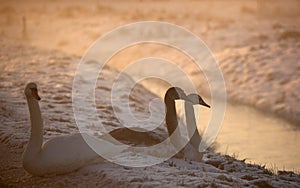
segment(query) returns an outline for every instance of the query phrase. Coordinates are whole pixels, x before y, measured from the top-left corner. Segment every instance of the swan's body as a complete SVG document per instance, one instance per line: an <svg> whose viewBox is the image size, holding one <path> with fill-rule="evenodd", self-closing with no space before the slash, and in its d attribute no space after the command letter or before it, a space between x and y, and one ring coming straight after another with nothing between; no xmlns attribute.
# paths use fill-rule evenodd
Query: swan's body
<svg viewBox="0 0 300 188"><path fill-rule="evenodd" d="M202 137L198 134L194 112L193 105L199 104L204 106L209 107L202 99L199 95L195 94L191 94L186 96L182 89L178 88L171 88L166 92L164 100L166 107L166 124L168 135L170 136L174 134L171 138L171 142L174 146L178 148L182 148L183 140L182 136L179 130L175 131L178 126L178 122L176 113L176 109L175 100L180 99L185 100L185 106L186 122L188 129L188 134L191 139L186 145L175 157L180 158L184 158L195 161L202 161L202 153L198 151L198 147ZM151 146L160 143L166 139L166 135L158 135L156 132L152 131L147 132L147 131L140 128L135 128L137 131L127 128L121 128L113 130L109 134L116 139L123 142L123 143L135 146Z"/></svg>
<svg viewBox="0 0 300 188"><path fill-rule="evenodd" d="M108 133L117 140L125 144L135 146L152 146L161 143L165 138L166 140L166 135L160 135L156 132L152 131L148 131L144 129L140 128L134 128L134 130L126 127L122 127L124 128L118 128Z"/></svg>
<svg viewBox="0 0 300 188"><path fill-rule="evenodd" d="M97 158L99 158L99 155L91 149L83 138L81 133L68 136L61 136L51 139L43 144L43 122L38 101L40 98L37 91L37 87L35 83L29 83L25 89L25 93L27 100L30 114L31 128L30 138L27 146L23 154L23 166L26 171L34 175L57 174L66 173L77 169L83 166ZM83 135L87 138L97 143L97 145L109 155L113 155L120 152L127 147L122 146L116 146L113 144L104 140L100 141L88 135Z"/></svg>
<svg viewBox="0 0 300 188"><path fill-rule="evenodd" d="M125 127L126 128L119 128L114 130L109 133L111 135L116 139L130 145L139 146L150 146L161 143L161 142L167 138L167 135L160 135L157 133L153 131L147 131L141 128L134 128L130 129ZM169 135L174 134L176 135L172 136L171 142L175 145L177 145L176 141L177 142L181 142L181 136L179 131L174 132L178 125L176 110L175 105L175 100L181 99L183 100L187 100L187 97L183 90L177 87L172 87L167 90L164 100L166 109L166 118L165 116L167 130L169 134Z"/></svg>

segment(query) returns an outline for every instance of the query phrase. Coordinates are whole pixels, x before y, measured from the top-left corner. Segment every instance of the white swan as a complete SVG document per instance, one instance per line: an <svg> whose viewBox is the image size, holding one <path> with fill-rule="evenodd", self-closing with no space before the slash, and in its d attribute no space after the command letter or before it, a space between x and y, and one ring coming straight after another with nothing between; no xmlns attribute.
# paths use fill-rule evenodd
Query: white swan
<svg viewBox="0 0 300 188"><path fill-rule="evenodd" d="M200 95L196 94L192 93L194 94L190 94L186 97L189 99L185 101L185 108L186 124L188 132L188 137L190 138L189 143L185 149L185 153L191 155L187 158L195 160L200 160L198 159L202 158L202 154L199 150L199 145L202 139L201 136L198 131L196 123L194 110L193 105L197 105L198 104L210 108L210 106L205 102L204 101ZM192 146L193 148L189 147Z"/></svg>
<svg viewBox="0 0 300 188"><path fill-rule="evenodd" d="M26 171L34 175L57 174L67 173L77 169L87 164L97 158L100 158L98 154L93 151L86 143L81 134L76 134L68 136L61 136L53 138L43 144L43 122L38 102L40 98L38 94L37 85L34 83L28 83L24 91L27 99L30 114L31 128L30 138L27 146L23 154L23 166ZM97 147L109 156L113 156L127 148L126 146L116 146L113 144L104 140L101 141L88 135L84 135L85 137L96 143Z"/></svg>

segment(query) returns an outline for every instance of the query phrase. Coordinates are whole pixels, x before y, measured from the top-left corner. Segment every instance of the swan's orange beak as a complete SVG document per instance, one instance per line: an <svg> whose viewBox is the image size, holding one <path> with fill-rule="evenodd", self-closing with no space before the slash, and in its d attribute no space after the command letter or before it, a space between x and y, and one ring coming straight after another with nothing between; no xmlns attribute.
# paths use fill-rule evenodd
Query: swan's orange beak
<svg viewBox="0 0 300 188"><path fill-rule="evenodd" d="M41 99L38 94L38 90L35 88L36 89L31 89L32 93L32 95L35 99L40 100L41 100Z"/></svg>

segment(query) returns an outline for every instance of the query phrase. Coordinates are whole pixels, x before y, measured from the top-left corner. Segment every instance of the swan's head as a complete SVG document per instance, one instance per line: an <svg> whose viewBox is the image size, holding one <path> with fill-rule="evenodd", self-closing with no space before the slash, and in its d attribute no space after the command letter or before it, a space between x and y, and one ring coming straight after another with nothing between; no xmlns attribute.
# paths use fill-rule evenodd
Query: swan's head
<svg viewBox="0 0 300 188"><path fill-rule="evenodd" d="M196 94L192 93L194 94L190 94L186 97L190 100L187 100L192 103L194 105L199 104L207 107L210 108L210 106L204 101L200 95Z"/></svg>
<svg viewBox="0 0 300 188"><path fill-rule="evenodd" d="M168 89L165 95L165 99L164 97L165 102L170 101L172 101L180 99L185 100L190 100L187 97L185 93L181 88L177 87L172 87Z"/></svg>
<svg viewBox="0 0 300 188"><path fill-rule="evenodd" d="M41 99L38 94L37 85L34 83L28 83L25 88L24 92L27 98L33 98L37 100L40 100Z"/></svg>

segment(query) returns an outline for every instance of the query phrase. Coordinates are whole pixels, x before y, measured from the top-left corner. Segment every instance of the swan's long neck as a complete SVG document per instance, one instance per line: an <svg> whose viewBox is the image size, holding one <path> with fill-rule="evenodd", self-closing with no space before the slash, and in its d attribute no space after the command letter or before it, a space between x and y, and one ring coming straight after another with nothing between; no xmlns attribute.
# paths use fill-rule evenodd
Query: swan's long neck
<svg viewBox="0 0 300 188"><path fill-rule="evenodd" d="M182 148L182 141L181 134L179 128L177 130L178 124L177 116L176 112L175 101L171 100L167 100L166 102L165 100L166 108L166 124L169 136L173 135L172 136L171 138L170 136L170 140L173 145L178 148Z"/></svg>
<svg viewBox="0 0 300 188"><path fill-rule="evenodd" d="M177 114L176 113L175 101L167 101L166 104L166 123L169 136L171 136L178 126Z"/></svg>
<svg viewBox="0 0 300 188"><path fill-rule="evenodd" d="M27 98L28 105L29 109L31 125L31 130L29 142L26 149L25 154L33 155L39 152L41 149L43 141L43 121L41 115L40 107L39 106L38 101L32 98Z"/></svg>
<svg viewBox="0 0 300 188"><path fill-rule="evenodd" d="M201 137L198 132L197 127L194 110L193 105L192 103L185 101L185 108L186 124L188 132L188 137L189 135L191 145L192 145L197 151L202 138Z"/></svg>

